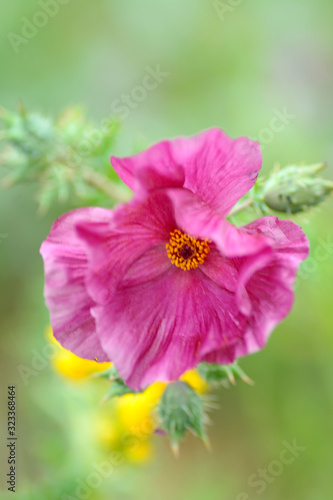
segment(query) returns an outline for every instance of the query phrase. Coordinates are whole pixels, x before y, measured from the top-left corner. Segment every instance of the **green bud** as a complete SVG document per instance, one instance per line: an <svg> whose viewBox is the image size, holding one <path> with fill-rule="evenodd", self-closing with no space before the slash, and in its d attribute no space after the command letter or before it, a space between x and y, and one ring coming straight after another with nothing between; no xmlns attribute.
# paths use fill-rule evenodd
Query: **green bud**
<svg viewBox="0 0 333 500"><path fill-rule="evenodd" d="M159 408L159 414L163 427L169 435L173 451L178 454L179 444L185 435L186 431L189 430L197 436L207 442L204 425L205 420L204 405L203 401L195 391L186 383L182 381L177 381L168 385L163 393Z"/></svg>
<svg viewBox="0 0 333 500"><path fill-rule="evenodd" d="M297 166L291 165L273 172L265 184L261 192L261 200L270 208L276 211L290 213L297 213L319 204L327 198L333 191L333 182L317 177L316 174L324 168L325 164L316 164L309 166Z"/></svg>

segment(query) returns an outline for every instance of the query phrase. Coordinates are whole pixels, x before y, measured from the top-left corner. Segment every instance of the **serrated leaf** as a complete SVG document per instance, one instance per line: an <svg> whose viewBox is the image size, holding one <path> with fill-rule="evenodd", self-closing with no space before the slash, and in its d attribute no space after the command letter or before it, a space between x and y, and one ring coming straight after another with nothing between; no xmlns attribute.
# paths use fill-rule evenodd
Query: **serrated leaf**
<svg viewBox="0 0 333 500"><path fill-rule="evenodd" d="M125 384L122 380L123 379L117 379L112 381L111 386L107 394L103 400L108 399L117 396L122 396L126 394L133 394L137 392L135 391L134 391Z"/></svg>
<svg viewBox="0 0 333 500"><path fill-rule="evenodd" d="M136 394L142 391L136 391L130 388L122 379L119 375L113 364L112 366L103 372L93 375L97 378L102 378L106 379L111 380L111 385L109 390L101 402L104 402L113 397L120 396L127 394Z"/></svg>

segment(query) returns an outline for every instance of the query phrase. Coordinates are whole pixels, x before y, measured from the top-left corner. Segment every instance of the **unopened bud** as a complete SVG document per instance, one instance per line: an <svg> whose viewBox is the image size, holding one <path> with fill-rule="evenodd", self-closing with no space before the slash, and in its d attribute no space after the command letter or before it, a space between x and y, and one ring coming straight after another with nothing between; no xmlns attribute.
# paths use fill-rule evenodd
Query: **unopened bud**
<svg viewBox="0 0 333 500"><path fill-rule="evenodd" d="M290 213L297 213L319 204L327 198L333 191L333 182L317 177L316 174L326 166L323 163L309 166L288 166L273 173L265 184L261 194L263 202L270 208L276 211Z"/></svg>
<svg viewBox="0 0 333 500"><path fill-rule="evenodd" d="M176 455L178 452L179 444L188 429L206 442L207 440L204 427L205 416L203 400L199 396L187 383L181 381L177 381L168 385L163 393L159 408L159 414L163 428L166 430L170 438L172 449Z"/></svg>

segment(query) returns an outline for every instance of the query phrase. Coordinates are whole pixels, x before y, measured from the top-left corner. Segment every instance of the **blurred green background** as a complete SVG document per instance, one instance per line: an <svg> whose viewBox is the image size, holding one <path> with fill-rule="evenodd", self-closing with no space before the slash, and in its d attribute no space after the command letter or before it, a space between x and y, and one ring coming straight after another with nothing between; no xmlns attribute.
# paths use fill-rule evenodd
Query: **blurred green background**
<svg viewBox="0 0 333 500"><path fill-rule="evenodd" d="M1 79L0 104L14 110L19 102L53 117L69 106L82 104L97 127L112 114L117 101L143 82L148 66L167 73L157 86L127 109L115 153L130 154L140 143L149 144L166 137L192 134L212 126L220 127L233 137L244 135L259 139L263 145L264 171L276 164L328 161L327 177L333 178L333 32L332 28L333 6L331 0L270 0L215 2L208 0L83 0L55 1L59 11L25 43L19 43L15 53L8 33L21 34L25 16L30 22L41 8L34 0L1 1L1 36L0 57ZM254 388L240 383L234 389L219 391L220 409L211 414L214 424L209 430L213 453L207 452L199 440L189 437L182 446L180 459L174 458L164 437L154 437L155 456L149 463L123 467L85 497L98 500L110 499L239 500L260 499L329 500L333 490L333 339L332 330L333 230L332 223L333 205L331 199L321 207L297 218L311 240L311 258L303 265L292 314L276 329L266 349L241 361L241 365L255 382ZM36 187L31 185L0 192L1 368L1 436L6 434L6 387L16 383L18 407L18 474L16 499L63 499L66 494L75 498L76 479L86 477L92 470L92 453L87 435L90 425L89 408L99 402L99 394L93 395L89 387L89 402L80 388L63 382L48 366L24 385L17 369L20 363L30 367L35 348L39 353L46 344L44 332L49 317L43 301L43 272L39 248L53 221L66 207L55 207L45 216L36 215ZM285 440L291 444L293 440L306 449L268 484L263 494L248 483L249 477L278 459ZM278 131L267 131L276 113L287 111L288 117ZM1 441L2 475L7 469Z"/></svg>

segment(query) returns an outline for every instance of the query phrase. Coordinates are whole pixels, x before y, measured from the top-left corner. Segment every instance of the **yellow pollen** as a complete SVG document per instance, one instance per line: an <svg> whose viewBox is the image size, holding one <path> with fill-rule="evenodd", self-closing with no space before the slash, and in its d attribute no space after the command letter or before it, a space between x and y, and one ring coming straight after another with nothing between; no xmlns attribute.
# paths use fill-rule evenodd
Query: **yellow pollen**
<svg viewBox="0 0 333 500"><path fill-rule="evenodd" d="M170 239L166 246L168 256L171 261L171 263L186 271L197 268L199 265L204 263L206 257L210 251L209 245L210 241L208 240L200 240L190 236L177 229L170 233Z"/></svg>

